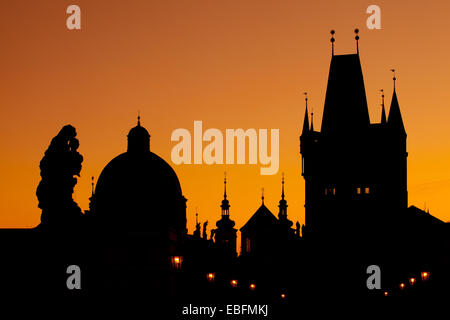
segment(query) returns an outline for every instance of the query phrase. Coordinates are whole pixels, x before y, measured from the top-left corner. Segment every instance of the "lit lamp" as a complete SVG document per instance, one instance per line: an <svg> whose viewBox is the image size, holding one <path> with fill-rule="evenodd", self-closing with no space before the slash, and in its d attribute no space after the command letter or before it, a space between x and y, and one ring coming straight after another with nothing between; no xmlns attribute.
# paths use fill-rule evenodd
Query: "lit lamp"
<svg viewBox="0 0 450 320"><path fill-rule="evenodd" d="M400 284L400 289L404 290L403 289L405 288L405 284L403 283Z"/></svg>
<svg viewBox="0 0 450 320"><path fill-rule="evenodd" d="M421 272L421 278L423 281L427 281L428 280L430 276L430 272L423 271L425 272Z"/></svg>
<svg viewBox="0 0 450 320"><path fill-rule="evenodd" d="M389 295L388 291L385 291L384 294L384 296L388 296Z"/></svg>
<svg viewBox="0 0 450 320"><path fill-rule="evenodd" d="M416 279L413 277L412 276L409 280L410 285L412 286L416 283Z"/></svg>
<svg viewBox="0 0 450 320"><path fill-rule="evenodd" d="M174 270L181 270L183 258L182 256L172 256L171 259L171 265Z"/></svg>
<svg viewBox="0 0 450 320"><path fill-rule="evenodd" d="M233 288L236 288L238 284L238 281L233 279L230 283Z"/></svg>
<svg viewBox="0 0 450 320"><path fill-rule="evenodd" d="M282 293L281 296L282 299L285 299L286 298L286 294L284 293Z"/></svg>
<svg viewBox="0 0 450 320"><path fill-rule="evenodd" d="M255 290L256 287L254 283L251 283L249 286L250 290L253 290L251 291Z"/></svg>
<svg viewBox="0 0 450 320"><path fill-rule="evenodd" d="M215 273L209 273L208 272L207 277L208 282L214 282L215 278Z"/></svg>

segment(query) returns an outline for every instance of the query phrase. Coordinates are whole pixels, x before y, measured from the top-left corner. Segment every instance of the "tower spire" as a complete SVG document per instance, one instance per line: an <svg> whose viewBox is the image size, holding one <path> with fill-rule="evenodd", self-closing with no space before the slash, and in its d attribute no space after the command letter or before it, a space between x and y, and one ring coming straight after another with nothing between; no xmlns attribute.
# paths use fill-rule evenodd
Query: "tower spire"
<svg viewBox="0 0 450 320"><path fill-rule="evenodd" d="M137 125L137 126L141 126L140 121L141 117L140 116L140 112L138 109L138 115L137 120L138 118Z"/></svg>
<svg viewBox="0 0 450 320"><path fill-rule="evenodd" d="M282 199L283 201L285 197L284 188L284 182L285 184L284 175L284 171L282 174Z"/></svg>
<svg viewBox="0 0 450 320"><path fill-rule="evenodd" d="M396 83L397 77L396 79L395 69L391 69L391 72L393 72L393 81L394 93L396 88Z"/></svg>
<svg viewBox="0 0 450 320"><path fill-rule="evenodd" d="M331 36L331 39L330 39L332 46L332 56L334 56L334 47L335 37L334 39L335 30L331 30L330 32Z"/></svg>
<svg viewBox="0 0 450 320"><path fill-rule="evenodd" d="M314 131L313 120L313 116L314 114L315 113L311 112L311 129L309 130Z"/></svg>
<svg viewBox="0 0 450 320"><path fill-rule="evenodd" d="M303 127L302 134L304 134L308 132L309 130L309 122L308 105L308 99L307 92L304 92L305 98L305 113Z"/></svg>
<svg viewBox="0 0 450 320"><path fill-rule="evenodd" d="M262 195L261 200L262 198L262 205L264 205L264 188L262 188Z"/></svg>
<svg viewBox="0 0 450 320"><path fill-rule="evenodd" d="M357 51L358 56L359 54L359 30L357 27L354 31L355 32L355 36Z"/></svg>
<svg viewBox="0 0 450 320"><path fill-rule="evenodd" d="M386 124L387 120L386 119L385 104L384 99L385 95L384 97L384 90L382 89L379 91L382 93L381 98L382 96L382 101L381 105L382 107L381 124Z"/></svg>
<svg viewBox="0 0 450 320"><path fill-rule="evenodd" d="M91 176L91 196L94 196L94 176Z"/></svg>
<svg viewBox="0 0 450 320"><path fill-rule="evenodd" d="M226 171L224 174L224 198L222 201L221 206L222 212L222 216L229 216L229 209L230 207L228 199L227 201L226 184L227 184L226 177Z"/></svg>

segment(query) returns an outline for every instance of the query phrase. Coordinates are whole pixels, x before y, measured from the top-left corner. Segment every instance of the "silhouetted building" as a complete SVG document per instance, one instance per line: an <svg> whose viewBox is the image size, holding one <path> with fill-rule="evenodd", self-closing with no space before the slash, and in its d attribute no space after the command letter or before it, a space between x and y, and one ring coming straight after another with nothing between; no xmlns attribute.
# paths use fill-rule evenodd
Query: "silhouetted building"
<svg viewBox="0 0 450 320"><path fill-rule="evenodd" d="M217 249L221 251L224 255L228 255L230 257L236 257L236 242L237 234L236 236L237 229L234 228L235 222L230 219L230 214L229 210L230 206L229 201L227 198L226 185L226 177L224 180L224 198L221 204L221 219L216 222L217 227L214 231L214 241Z"/></svg>
<svg viewBox="0 0 450 320"><path fill-rule="evenodd" d="M124 289L153 287L158 293L165 292L170 288L169 282L174 282L173 271L179 269L183 262L182 247L186 231L186 200L182 194L181 187L176 174L169 164L150 150L150 135L138 120L137 126L131 129L128 135L128 150L109 162L100 175L96 186L91 215L95 221L97 232L102 234L100 245L104 258L101 262L111 274L103 272L105 281L110 281L109 286L118 290Z"/></svg>
<svg viewBox="0 0 450 320"><path fill-rule="evenodd" d="M394 91L387 122L383 102L381 123L370 123L364 83L359 54L333 55L331 59L321 130L316 132L313 128L313 123L309 124L308 106L306 106L303 129L300 139L300 150L302 157L302 174L305 180L305 235L317 238L352 237L359 233L365 233L392 220L398 212L407 208L407 168L406 135L397 98L394 79Z"/></svg>

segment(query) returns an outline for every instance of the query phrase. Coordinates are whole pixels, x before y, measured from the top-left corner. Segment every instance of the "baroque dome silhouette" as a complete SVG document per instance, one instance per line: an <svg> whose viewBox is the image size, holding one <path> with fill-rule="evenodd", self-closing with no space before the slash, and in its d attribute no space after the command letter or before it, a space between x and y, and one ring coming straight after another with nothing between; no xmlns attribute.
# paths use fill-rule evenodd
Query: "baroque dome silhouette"
<svg viewBox="0 0 450 320"><path fill-rule="evenodd" d="M157 232L164 231L170 228L175 231L183 232L186 227L186 200L182 194L180 183L175 172L169 164L157 155L150 151L150 136L147 130L141 126L138 117L138 125L130 130L128 137L128 151L116 157L107 164L100 175L95 189L94 202L94 210L97 221L101 225L112 228L121 228L130 231L146 231Z"/></svg>

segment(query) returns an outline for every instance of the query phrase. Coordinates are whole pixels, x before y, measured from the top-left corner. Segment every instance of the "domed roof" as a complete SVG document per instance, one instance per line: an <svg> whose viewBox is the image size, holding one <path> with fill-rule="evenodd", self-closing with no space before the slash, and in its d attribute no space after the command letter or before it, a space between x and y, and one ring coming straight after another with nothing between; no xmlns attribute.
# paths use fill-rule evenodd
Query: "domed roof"
<svg viewBox="0 0 450 320"><path fill-rule="evenodd" d="M168 163L148 149L145 151L145 140L132 140L138 134L148 133L146 129L139 125L131 130L127 140L129 140L128 151L118 156L109 162L103 170L98 180L95 191L94 210L99 223L106 226L125 227L130 230L161 230L168 229L163 227L171 227L181 231L186 228L186 200L183 196L180 184L177 175Z"/></svg>

